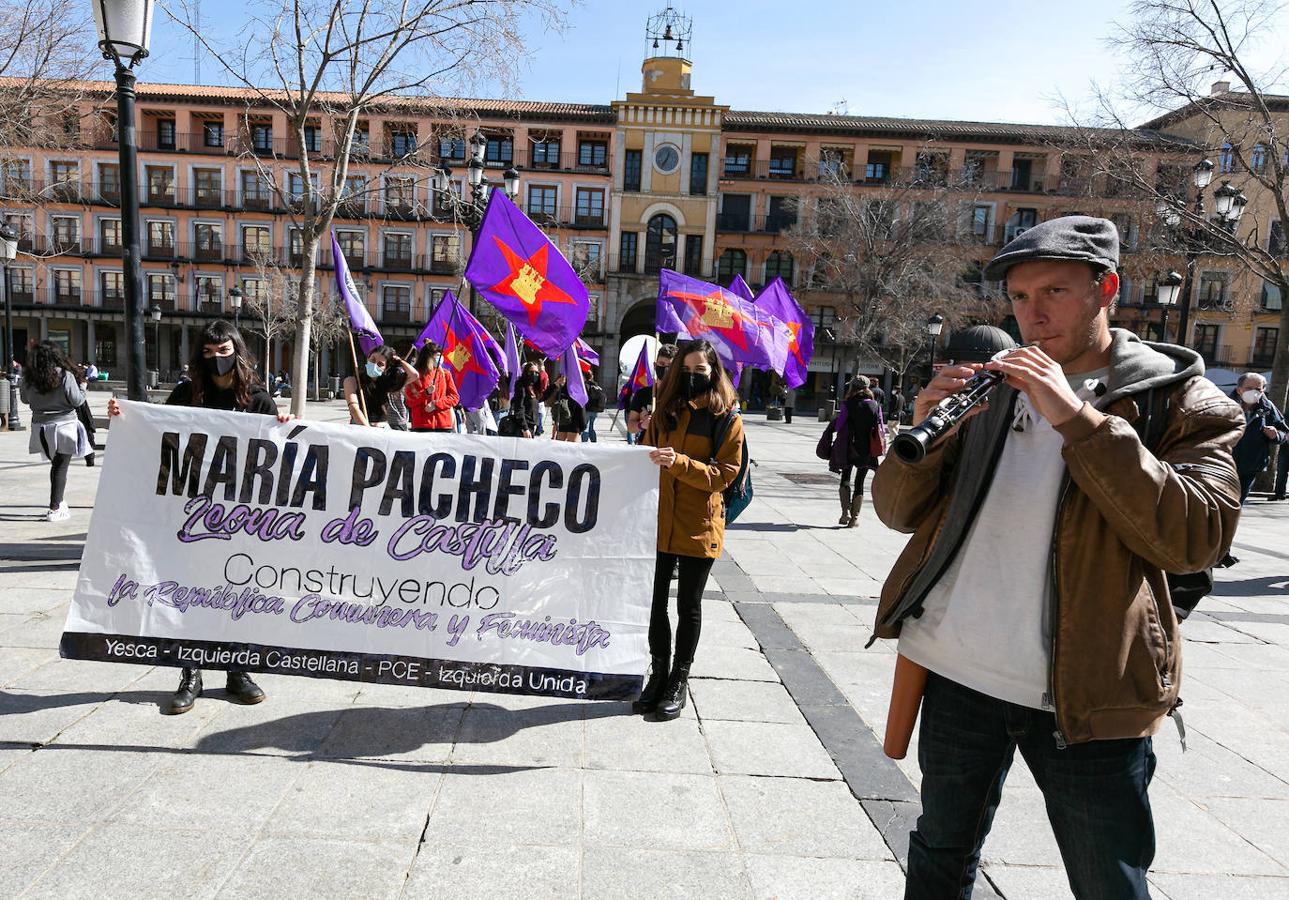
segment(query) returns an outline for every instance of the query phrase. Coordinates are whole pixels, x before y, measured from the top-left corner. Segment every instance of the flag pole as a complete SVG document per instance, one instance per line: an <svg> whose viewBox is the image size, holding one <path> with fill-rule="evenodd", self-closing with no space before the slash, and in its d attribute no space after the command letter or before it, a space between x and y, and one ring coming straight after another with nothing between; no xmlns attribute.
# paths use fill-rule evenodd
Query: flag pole
<svg viewBox="0 0 1289 900"><path fill-rule="evenodd" d="M361 386L361 376L358 366L356 352L352 330L347 330L348 341L351 352L351 358L354 368L354 376L356 388L360 402L360 407L364 416L370 425L370 420L365 403L365 396Z"/></svg>

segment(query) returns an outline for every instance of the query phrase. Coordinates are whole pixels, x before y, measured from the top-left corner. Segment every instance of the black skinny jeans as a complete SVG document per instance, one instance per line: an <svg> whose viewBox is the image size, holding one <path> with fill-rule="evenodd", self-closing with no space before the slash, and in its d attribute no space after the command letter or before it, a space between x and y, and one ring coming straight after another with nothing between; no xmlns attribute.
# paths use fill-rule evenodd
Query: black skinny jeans
<svg viewBox="0 0 1289 900"><path fill-rule="evenodd" d="M46 454L51 460L50 480L51 484L49 509L57 509L62 503L64 498L67 474L71 459L71 455L66 453L51 454L43 430L39 438Z"/></svg>
<svg viewBox="0 0 1289 900"><path fill-rule="evenodd" d="M701 600L714 560L668 553L659 551L657 555L650 623L648 637L651 656L665 658L670 657L672 639L670 622L668 616L670 582L674 571L679 568L677 597L678 617L675 652L675 666L687 666L692 663L701 631Z"/></svg>
<svg viewBox="0 0 1289 900"><path fill-rule="evenodd" d="M853 485L853 491L850 495L850 502L863 495L864 485L870 469L865 465L847 465L842 472L840 485L845 488Z"/></svg>

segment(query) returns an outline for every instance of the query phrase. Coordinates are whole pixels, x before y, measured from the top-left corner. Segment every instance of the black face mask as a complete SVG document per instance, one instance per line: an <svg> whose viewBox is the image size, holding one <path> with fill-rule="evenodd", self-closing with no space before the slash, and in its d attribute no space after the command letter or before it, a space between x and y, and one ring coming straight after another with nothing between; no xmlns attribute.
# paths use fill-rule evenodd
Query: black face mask
<svg viewBox="0 0 1289 900"><path fill-rule="evenodd" d="M233 354L228 356L219 356L207 358L204 361L208 372L212 375L224 376L232 372L236 365L237 361L237 355Z"/></svg>
<svg viewBox="0 0 1289 900"><path fill-rule="evenodd" d="M655 375L657 380L662 380L666 375L668 366L655 365Z"/></svg>
<svg viewBox="0 0 1289 900"><path fill-rule="evenodd" d="M694 399L710 390L712 383L709 375L698 373L687 373L682 373L682 388L686 397L690 399Z"/></svg>

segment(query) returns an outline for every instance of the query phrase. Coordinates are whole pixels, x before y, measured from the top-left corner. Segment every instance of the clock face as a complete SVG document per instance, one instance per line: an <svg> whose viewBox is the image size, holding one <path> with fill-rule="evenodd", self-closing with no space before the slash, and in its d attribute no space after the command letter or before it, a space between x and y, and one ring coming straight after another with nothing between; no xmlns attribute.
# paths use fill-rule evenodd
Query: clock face
<svg viewBox="0 0 1289 900"><path fill-rule="evenodd" d="M655 165L658 170L664 174L673 172L677 168L680 158L679 150L673 145L669 144L663 144L656 149L655 158Z"/></svg>

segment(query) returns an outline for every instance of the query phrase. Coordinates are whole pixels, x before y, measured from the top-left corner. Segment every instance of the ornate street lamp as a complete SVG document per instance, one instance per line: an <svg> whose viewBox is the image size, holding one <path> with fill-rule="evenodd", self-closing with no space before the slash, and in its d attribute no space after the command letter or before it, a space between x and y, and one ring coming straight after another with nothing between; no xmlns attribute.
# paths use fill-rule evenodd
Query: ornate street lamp
<svg viewBox="0 0 1289 900"><path fill-rule="evenodd" d="M98 32L98 45L105 59L115 62L121 196L121 222L123 242L123 268L125 284L125 325L127 349L127 398L147 402L145 358L143 280L141 264L136 132L135 127L135 79L133 68L148 55L154 8L154 0L94 0L93 6Z"/></svg>
<svg viewBox="0 0 1289 900"><path fill-rule="evenodd" d="M244 295L240 287L234 285L228 292L230 304L234 312L235 326L240 333L240 312L242 308Z"/></svg>
<svg viewBox="0 0 1289 900"><path fill-rule="evenodd" d="M158 305L153 305L147 311L154 324L154 343L156 347L156 371L158 380L160 379L162 358L161 353L161 345L159 337L159 330L163 312L162 308Z"/></svg>
<svg viewBox="0 0 1289 900"><path fill-rule="evenodd" d="M19 415L19 392L17 378L11 367L15 358L13 342L13 333L9 276L9 265L16 258L19 236L16 230L8 224L2 224L0 228L0 285L3 289L4 295L5 327L4 366L8 374L10 399L7 426L10 431L19 431L23 430Z"/></svg>
<svg viewBox="0 0 1289 900"><path fill-rule="evenodd" d="M935 313L928 319L926 327L927 332L930 337L929 364L929 368L928 383L935 376L934 367L934 360L938 338L943 328L944 318L941 314Z"/></svg>
<svg viewBox="0 0 1289 900"><path fill-rule="evenodd" d="M506 169L503 174L504 192L512 201L518 196L520 175L517 169L512 165Z"/></svg>
<svg viewBox="0 0 1289 900"><path fill-rule="evenodd" d="M1193 168L1192 172L1193 184L1200 191L1204 190L1208 186L1212 179L1215 167L1213 162L1206 158L1197 163Z"/></svg>
<svg viewBox="0 0 1289 900"><path fill-rule="evenodd" d="M1160 331L1161 341L1168 342L1167 323L1170 309L1178 300L1185 279L1181 274L1175 271L1170 271L1165 277L1157 282L1157 293L1158 301L1162 308Z"/></svg>

